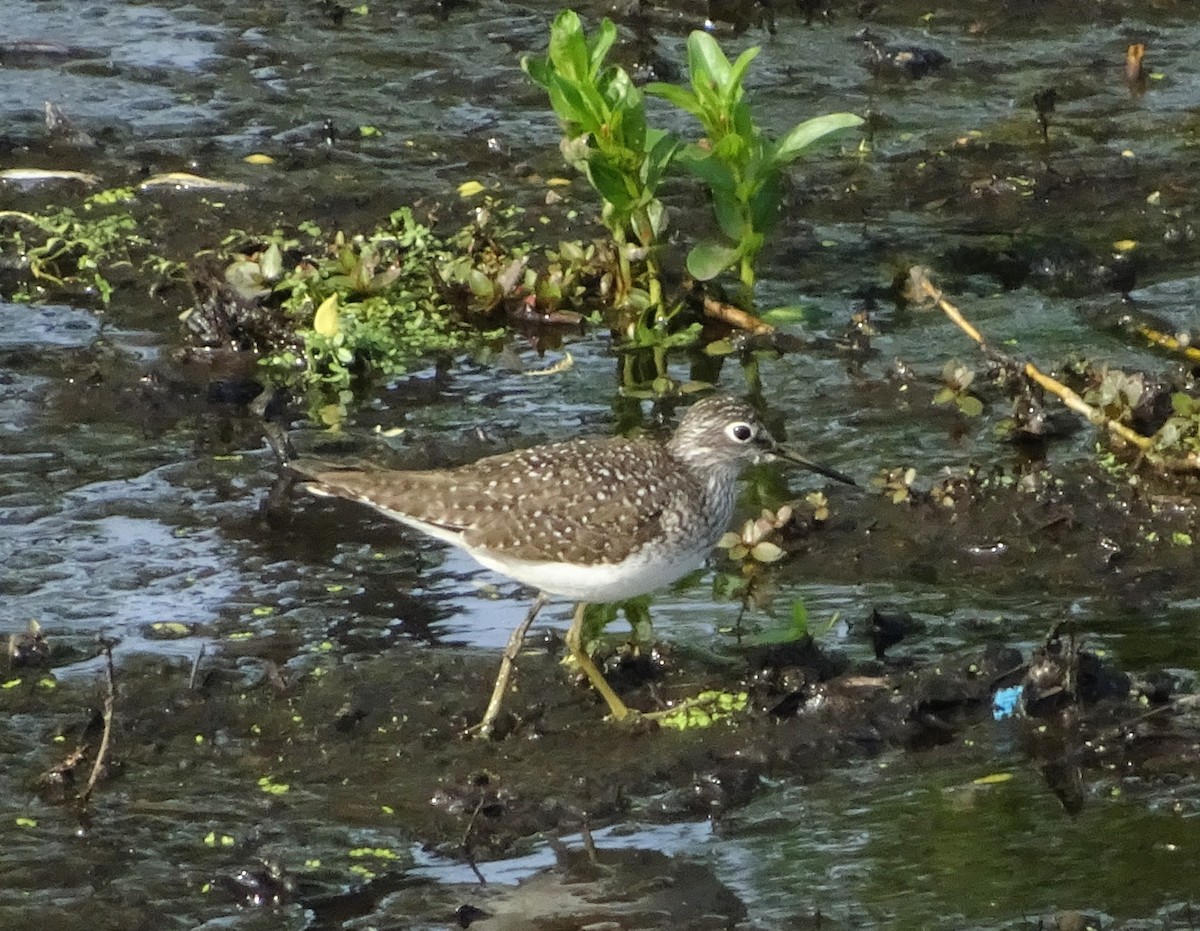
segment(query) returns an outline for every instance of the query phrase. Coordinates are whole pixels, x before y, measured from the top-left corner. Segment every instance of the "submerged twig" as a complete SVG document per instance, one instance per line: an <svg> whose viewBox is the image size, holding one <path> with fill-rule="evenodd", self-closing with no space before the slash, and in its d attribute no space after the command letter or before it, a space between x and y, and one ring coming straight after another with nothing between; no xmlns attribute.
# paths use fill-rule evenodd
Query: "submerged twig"
<svg viewBox="0 0 1200 931"><path fill-rule="evenodd" d="M1154 440L1109 417L1086 402L1080 395L1061 382L1040 370L1030 362L1020 363L988 344L984 337L940 291L929 280L927 268L914 265L910 270L906 297L920 303L930 300L970 337L990 356L1003 360L1020 369L1027 378L1062 401L1065 406L1115 437L1138 448L1148 461L1160 468L1171 471L1200 471L1200 457L1193 453L1181 458L1165 457L1154 451Z"/></svg>
<svg viewBox="0 0 1200 931"><path fill-rule="evenodd" d="M598 853L586 815L581 824L580 829L581 839L587 856L590 863L594 865L599 863Z"/></svg>
<svg viewBox="0 0 1200 931"><path fill-rule="evenodd" d="M115 698L115 676L112 652L113 640L101 640L101 647L105 660L105 693L102 716L103 728L101 740L87 784L77 798L82 802L87 802L104 768L110 746Z"/></svg>
<svg viewBox="0 0 1200 931"><path fill-rule="evenodd" d="M1155 329L1145 324L1138 324L1134 326L1134 331L1154 345L1166 350L1179 353L1189 360L1195 361L1200 360L1200 348L1185 344L1179 338Z"/></svg>

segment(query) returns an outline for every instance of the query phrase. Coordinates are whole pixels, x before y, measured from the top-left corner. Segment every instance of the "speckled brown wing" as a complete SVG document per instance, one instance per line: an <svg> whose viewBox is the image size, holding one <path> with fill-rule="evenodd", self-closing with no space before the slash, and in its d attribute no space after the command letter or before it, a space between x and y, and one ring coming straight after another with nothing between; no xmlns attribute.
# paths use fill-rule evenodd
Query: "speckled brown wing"
<svg viewBox="0 0 1200 931"><path fill-rule="evenodd" d="M445 539L461 534L461 544L517 559L539 561L618 562L661 535L664 524L695 501L702 489L661 446L653 442L614 438L578 440L493 456L456 469L435 471L334 471L298 469L317 482L316 491L357 500ZM645 508L641 499L648 496L659 502L654 508Z"/></svg>
<svg viewBox="0 0 1200 931"><path fill-rule="evenodd" d="M650 542L661 539L665 524L701 492L690 477L678 474L679 466L660 445L651 442L616 438L608 440L582 440L528 450L476 463L472 470L485 485L489 504L465 535L467 544L516 559L580 563L618 563ZM644 505L647 498L656 502L652 508Z"/></svg>

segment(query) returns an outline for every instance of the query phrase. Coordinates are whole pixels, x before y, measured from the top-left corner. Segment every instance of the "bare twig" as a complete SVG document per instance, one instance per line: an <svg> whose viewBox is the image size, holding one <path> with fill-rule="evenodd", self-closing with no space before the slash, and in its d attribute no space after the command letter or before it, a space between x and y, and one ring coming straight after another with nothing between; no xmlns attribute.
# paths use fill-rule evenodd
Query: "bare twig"
<svg viewBox="0 0 1200 931"><path fill-rule="evenodd" d="M1145 324L1138 324L1134 326L1134 331L1154 345L1167 350L1181 354L1186 358L1193 361L1200 360L1200 348L1183 343L1176 337L1153 328Z"/></svg>
<svg viewBox="0 0 1200 931"><path fill-rule="evenodd" d="M598 863L598 853L588 821L585 815L580 827L581 839L588 859L593 865Z"/></svg>
<svg viewBox="0 0 1200 931"><path fill-rule="evenodd" d="M77 798L83 802L88 801L104 768L110 747L115 697L115 676L112 652L113 641L101 640L102 652L105 658L105 682L106 686L102 716L103 728L101 740L87 784Z"/></svg>
<svg viewBox="0 0 1200 931"><path fill-rule="evenodd" d="M484 799L479 799L474 807L464 831L460 845L467 863L470 868L475 875L480 885L488 885L476 862L471 836L478 817L484 805Z"/></svg>
<svg viewBox="0 0 1200 931"><path fill-rule="evenodd" d="M1088 404L1075 392L1055 379L1043 373L1030 363L1026 362L1022 368L1026 376L1043 388L1058 397L1069 408L1082 416L1094 425L1135 446L1144 452L1149 452L1154 444L1151 438L1142 435L1128 427L1106 416L1100 411Z"/></svg>
<svg viewBox="0 0 1200 931"><path fill-rule="evenodd" d="M739 308L729 303L720 301L710 296L704 296L703 307L705 315L711 318L719 320L733 327L757 334L774 333L774 327Z"/></svg>

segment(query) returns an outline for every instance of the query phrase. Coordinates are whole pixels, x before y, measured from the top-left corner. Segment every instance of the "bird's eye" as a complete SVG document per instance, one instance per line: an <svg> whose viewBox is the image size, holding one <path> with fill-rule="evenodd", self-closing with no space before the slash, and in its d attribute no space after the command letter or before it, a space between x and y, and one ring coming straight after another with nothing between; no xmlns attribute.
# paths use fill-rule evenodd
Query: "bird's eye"
<svg viewBox="0 0 1200 931"><path fill-rule="evenodd" d="M731 438L740 443L746 443L753 439L754 435L754 430L751 425L744 422L738 422L727 427L727 433Z"/></svg>

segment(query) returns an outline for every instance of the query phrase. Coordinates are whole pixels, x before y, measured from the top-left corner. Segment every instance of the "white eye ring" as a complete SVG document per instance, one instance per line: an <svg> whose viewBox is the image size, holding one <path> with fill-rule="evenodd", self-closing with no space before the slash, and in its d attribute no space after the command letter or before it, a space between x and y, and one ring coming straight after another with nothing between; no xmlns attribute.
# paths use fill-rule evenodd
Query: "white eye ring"
<svg viewBox="0 0 1200 931"><path fill-rule="evenodd" d="M750 442L754 437L756 432L751 424L744 422L736 422L726 427L726 435L734 441L740 444L744 444Z"/></svg>

